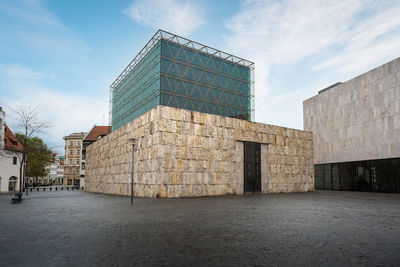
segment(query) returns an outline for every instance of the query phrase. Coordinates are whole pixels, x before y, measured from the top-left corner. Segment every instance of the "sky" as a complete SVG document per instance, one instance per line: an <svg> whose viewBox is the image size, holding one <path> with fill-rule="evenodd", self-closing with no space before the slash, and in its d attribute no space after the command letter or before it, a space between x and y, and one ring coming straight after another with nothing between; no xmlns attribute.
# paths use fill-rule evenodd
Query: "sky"
<svg viewBox="0 0 400 267"><path fill-rule="evenodd" d="M400 0L382 0L378 1L358 0L335 1L291 0L276 1L260 0L232 1L134 0L109 1L105 0L82 1L78 0L1 0L0 5L0 105L6 113L6 122L12 127L15 117L13 111L25 106L38 107L42 120L51 121L51 127L39 136L56 152L64 154L63 137L73 132L89 131L95 125L108 124L109 88L111 84L159 28L255 62L255 121L303 130L303 119L302 102L324 88L338 82L343 82L400 56Z"/></svg>

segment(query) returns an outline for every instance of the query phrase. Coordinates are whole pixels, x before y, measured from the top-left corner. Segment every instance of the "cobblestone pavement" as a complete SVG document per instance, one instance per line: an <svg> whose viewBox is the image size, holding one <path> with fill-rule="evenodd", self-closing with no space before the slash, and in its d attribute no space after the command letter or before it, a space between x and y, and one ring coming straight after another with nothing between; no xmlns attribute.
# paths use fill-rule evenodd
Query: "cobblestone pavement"
<svg viewBox="0 0 400 267"><path fill-rule="evenodd" d="M0 265L39 266L83 265L88 266L162 265L185 266L193 265L212 266L218 265L233 266L255 265L286 266L394 266L400 264L400 194L391 194L344 192L325 192L217 197L170 199L135 199L132 207L128 197L95 194L78 191L32 192L18 205L10 205L11 194L0 195Z"/></svg>

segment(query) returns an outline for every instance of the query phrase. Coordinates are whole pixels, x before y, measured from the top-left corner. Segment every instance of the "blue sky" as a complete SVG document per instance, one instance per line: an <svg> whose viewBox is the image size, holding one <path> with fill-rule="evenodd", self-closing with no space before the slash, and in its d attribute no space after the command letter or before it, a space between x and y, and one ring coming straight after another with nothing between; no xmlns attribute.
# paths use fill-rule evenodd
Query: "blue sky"
<svg viewBox="0 0 400 267"><path fill-rule="evenodd" d="M373 1L363 0L331 1L296 0L278 1L184 1L180 0L148 1L124 0L117 1L29 0L1 0L0 5L0 106L4 107L11 125L13 115L10 110L22 104L41 107L43 119L51 120L53 125L42 138L56 151L63 153L63 136L75 131L88 131L94 125L108 123L109 86L152 36L160 28L225 51L255 62L256 121L294 128L303 129L302 101L314 95L321 89L339 81L345 81L400 56L400 1Z"/></svg>

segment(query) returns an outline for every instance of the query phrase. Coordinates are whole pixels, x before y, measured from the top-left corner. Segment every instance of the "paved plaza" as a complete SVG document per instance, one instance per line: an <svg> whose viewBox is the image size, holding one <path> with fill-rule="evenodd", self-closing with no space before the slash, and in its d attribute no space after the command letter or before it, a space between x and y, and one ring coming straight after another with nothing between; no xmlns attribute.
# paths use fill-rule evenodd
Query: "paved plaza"
<svg viewBox="0 0 400 267"><path fill-rule="evenodd" d="M11 194L0 194L0 265L35 266L125 266L129 265L220 266L268 265L273 266L394 266L400 264L400 194L388 194L352 192L325 192L236 196L171 199L135 199L132 207L128 197L95 194L78 191L31 192L20 205L10 205Z"/></svg>

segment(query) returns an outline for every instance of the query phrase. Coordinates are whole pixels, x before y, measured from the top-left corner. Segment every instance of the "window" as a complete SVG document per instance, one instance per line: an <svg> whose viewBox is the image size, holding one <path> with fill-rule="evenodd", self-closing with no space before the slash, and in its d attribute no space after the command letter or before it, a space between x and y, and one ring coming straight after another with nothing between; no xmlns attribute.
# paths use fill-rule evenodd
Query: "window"
<svg viewBox="0 0 400 267"><path fill-rule="evenodd" d="M72 159L69 160L70 165L72 165Z"/></svg>
<svg viewBox="0 0 400 267"><path fill-rule="evenodd" d="M86 163L82 162L81 169L84 170L85 170L85 164Z"/></svg>
<svg viewBox="0 0 400 267"><path fill-rule="evenodd" d="M76 164L78 164L79 166L80 161L79 163L79 159L76 159Z"/></svg>
<svg viewBox="0 0 400 267"><path fill-rule="evenodd" d="M68 185L72 185L72 179L68 179Z"/></svg>
<svg viewBox="0 0 400 267"><path fill-rule="evenodd" d="M76 173L79 174L79 167L76 167Z"/></svg>
<svg viewBox="0 0 400 267"><path fill-rule="evenodd" d="M77 149L77 153L75 154L80 155L80 149Z"/></svg>
<svg viewBox="0 0 400 267"><path fill-rule="evenodd" d="M17 157L13 157L13 165L16 165L17 163Z"/></svg>
<svg viewBox="0 0 400 267"><path fill-rule="evenodd" d="M72 157L73 152L73 151L74 150L70 149L69 153Z"/></svg>
<svg viewBox="0 0 400 267"><path fill-rule="evenodd" d="M70 146L73 146L73 141L70 141Z"/></svg>
<svg viewBox="0 0 400 267"><path fill-rule="evenodd" d="M77 141L77 145L80 146L80 141Z"/></svg>

